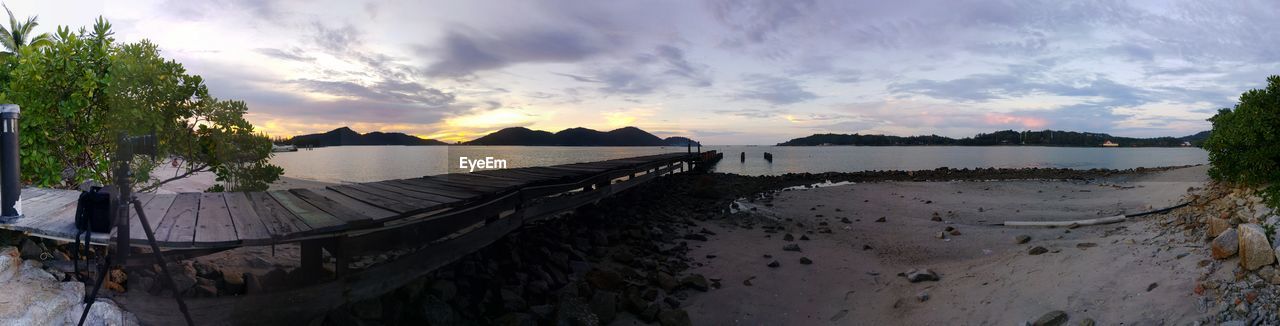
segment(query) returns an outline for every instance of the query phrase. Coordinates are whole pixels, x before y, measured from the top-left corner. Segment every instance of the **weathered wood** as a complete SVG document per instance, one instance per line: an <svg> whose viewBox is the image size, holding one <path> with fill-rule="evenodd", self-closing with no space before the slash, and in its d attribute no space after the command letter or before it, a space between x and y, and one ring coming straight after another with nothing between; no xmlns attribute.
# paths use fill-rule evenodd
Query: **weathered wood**
<svg viewBox="0 0 1280 326"><path fill-rule="evenodd" d="M403 214L427 207L428 203L423 200L408 197L390 192L384 191L361 185L353 184L354 185L331 186L328 188L366 203Z"/></svg>
<svg viewBox="0 0 1280 326"><path fill-rule="evenodd" d="M242 192L234 192L225 194L226 205L231 218L235 224L238 238L243 244L250 245L256 245L269 244L273 243L271 231L262 221L254 209L253 204L247 195Z"/></svg>
<svg viewBox="0 0 1280 326"><path fill-rule="evenodd" d="M197 221L193 242L211 246L234 245L240 242L235 224L231 216L223 193L205 193L201 195Z"/></svg>
<svg viewBox="0 0 1280 326"><path fill-rule="evenodd" d="M176 194L164 194L160 195L153 195L152 199L146 202L143 207L143 212L147 215L149 225L154 232L158 232L159 225L165 219L168 209L171 207L177 196ZM130 230L131 243L146 243L148 240L140 222L136 223L130 223Z"/></svg>
<svg viewBox="0 0 1280 326"><path fill-rule="evenodd" d="M165 242L170 245L185 246L189 246L193 243L196 223L198 218L198 211L201 195L200 193L179 193L155 232L156 240Z"/></svg>
<svg viewBox="0 0 1280 326"><path fill-rule="evenodd" d="M289 192L285 191L269 191L268 194L275 198L280 205L291 212L314 231L319 232L341 228L344 226L345 222L338 218L322 210Z"/></svg>
<svg viewBox="0 0 1280 326"><path fill-rule="evenodd" d="M290 192L318 208L341 220L344 223L348 223L353 225L373 224L373 218L317 193L310 189L292 189Z"/></svg>
<svg viewBox="0 0 1280 326"><path fill-rule="evenodd" d="M527 183L526 181L505 179L465 173L452 173L433 177L433 178L442 179L453 182L464 184L471 186L483 186L501 189L503 190L513 188Z"/></svg>
<svg viewBox="0 0 1280 326"><path fill-rule="evenodd" d="M487 195L488 193L472 189L463 188L436 183L430 179L422 178L394 180L384 182L394 186L401 187L406 187L410 189L437 194L458 199L467 200L473 199Z"/></svg>
<svg viewBox="0 0 1280 326"><path fill-rule="evenodd" d="M252 192L246 194L251 202L254 209L261 221L271 233L274 239L278 241L296 236L303 232L311 230L308 226L279 204L273 197L268 194L260 192Z"/></svg>
<svg viewBox="0 0 1280 326"><path fill-rule="evenodd" d="M457 202L461 202L458 199L426 192L421 192L393 186L382 183L369 183L361 185L391 193L442 204L449 204Z"/></svg>
<svg viewBox="0 0 1280 326"><path fill-rule="evenodd" d="M348 208L356 211L375 220L379 220L399 215L398 213L384 209L371 205L329 189L321 188L313 188L308 190L323 196L328 199L332 200Z"/></svg>

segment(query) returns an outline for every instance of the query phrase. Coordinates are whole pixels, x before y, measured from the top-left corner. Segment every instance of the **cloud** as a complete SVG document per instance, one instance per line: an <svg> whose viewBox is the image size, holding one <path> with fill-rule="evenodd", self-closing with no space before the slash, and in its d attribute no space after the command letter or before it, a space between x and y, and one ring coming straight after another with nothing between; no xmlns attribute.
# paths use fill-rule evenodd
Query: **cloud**
<svg viewBox="0 0 1280 326"><path fill-rule="evenodd" d="M312 62L316 60L316 58L305 55L301 49L297 48L293 48L289 50L284 50L273 48L260 48L255 51L261 54L278 59L293 61Z"/></svg>
<svg viewBox="0 0 1280 326"><path fill-rule="evenodd" d="M436 76L455 77L469 76L477 72L502 68L513 64L530 63L575 62L598 54L608 49L611 42L586 32L567 29L554 29L538 30L534 29L490 35L452 30L447 34L439 47L422 47L418 49L419 54L439 58L426 68L426 73Z"/></svg>
<svg viewBox="0 0 1280 326"><path fill-rule="evenodd" d="M779 77L763 75L750 75L743 78L748 88L738 92L736 96L740 99L748 99L764 101L773 105L788 105L807 101L817 99L817 95L803 89L797 81L791 79Z"/></svg>

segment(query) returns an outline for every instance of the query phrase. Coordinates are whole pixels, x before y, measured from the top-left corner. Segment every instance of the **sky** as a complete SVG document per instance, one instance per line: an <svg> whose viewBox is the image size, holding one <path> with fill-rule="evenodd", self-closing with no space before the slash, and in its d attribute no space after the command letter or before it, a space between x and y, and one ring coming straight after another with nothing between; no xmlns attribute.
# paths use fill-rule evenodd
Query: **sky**
<svg viewBox="0 0 1280 326"><path fill-rule="evenodd" d="M118 42L151 41L194 74L202 75L214 97L247 101L255 128L277 137L322 132L347 125L358 131L400 132L449 141L471 139L502 128L518 126L553 131L580 126L604 131L632 125L662 136L685 135L708 144L772 144L815 133L969 136L980 132L1047 129L1100 132L1133 137L1182 136L1211 128L1206 120L1220 108L1231 107L1243 91L1264 86L1266 77L1280 70L1280 3L1269 1L869 1L854 0L460 1L341 1L160 0L147 1L4 1L19 16L39 16L38 32L53 32L56 25L87 26L100 14L112 22Z"/></svg>

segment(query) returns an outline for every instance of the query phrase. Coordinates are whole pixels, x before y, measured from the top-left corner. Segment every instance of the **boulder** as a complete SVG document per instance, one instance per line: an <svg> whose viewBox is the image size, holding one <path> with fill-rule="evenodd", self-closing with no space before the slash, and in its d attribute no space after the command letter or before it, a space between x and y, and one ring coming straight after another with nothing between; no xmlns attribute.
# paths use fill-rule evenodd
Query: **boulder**
<svg viewBox="0 0 1280 326"><path fill-rule="evenodd" d="M1226 231L1226 230L1231 228L1229 220L1211 216L1207 218L1208 233L1211 237L1215 237Z"/></svg>
<svg viewBox="0 0 1280 326"><path fill-rule="evenodd" d="M21 267L21 260L19 250L14 247L5 247L0 249L0 283L6 282L14 277L16 277Z"/></svg>
<svg viewBox="0 0 1280 326"><path fill-rule="evenodd" d="M658 286L666 292L669 293L676 288L679 284L673 276L665 272L658 272L654 279Z"/></svg>
<svg viewBox="0 0 1280 326"><path fill-rule="evenodd" d="M587 273L585 279L593 288L613 291L617 290L624 284L623 276L619 273L613 270L597 269Z"/></svg>
<svg viewBox="0 0 1280 326"><path fill-rule="evenodd" d="M1259 224L1241 224L1238 228L1240 246L1239 253L1241 257L1241 266L1250 271L1255 270L1263 266L1272 264L1276 261L1276 257L1274 249L1270 244L1265 231Z"/></svg>
<svg viewBox="0 0 1280 326"><path fill-rule="evenodd" d="M1220 234L1212 241L1210 246L1211 250L1211 256L1216 259L1225 259L1233 256L1239 251L1239 238L1236 229L1232 228L1227 230Z"/></svg>
<svg viewBox="0 0 1280 326"><path fill-rule="evenodd" d="M45 252L43 248L31 238L25 238L21 243L20 250L22 259L40 259L40 255Z"/></svg>
<svg viewBox="0 0 1280 326"><path fill-rule="evenodd" d="M681 281L681 285L690 288L700 291L704 292L709 290L710 285L706 278L702 275L698 274L692 274L684 277Z"/></svg>
<svg viewBox="0 0 1280 326"><path fill-rule="evenodd" d="M658 315L658 321L661 326L691 326L692 322L687 312L681 309L664 309Z"/></svg>
<svg viewBox="0 0 1280 326"><path fill-rule="evenodd" d="M617 294L606 291L596 291L592 298L590 305L591 310L599 319L604 324L608 324L616 318L618 309L617 308Z"/></svg>

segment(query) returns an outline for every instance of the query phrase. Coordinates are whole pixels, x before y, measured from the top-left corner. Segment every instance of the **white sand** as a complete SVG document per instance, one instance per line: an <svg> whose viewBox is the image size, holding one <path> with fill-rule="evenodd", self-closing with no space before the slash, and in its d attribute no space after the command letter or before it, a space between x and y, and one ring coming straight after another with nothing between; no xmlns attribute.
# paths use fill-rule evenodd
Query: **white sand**
<svg viewBox="0 0 1280 326"><path fill-rule="evenodd" d="M788 231L796 237L807 235L812 241L796 241L804 252L783 252L783 232L766 237L763 229L748 230L718 222L702 223L717 234L708 243L695 242L691 256L706 265L690 271L721 279L724 288L692 296L685 304L695 324L790 325L838 324L842 325L1011 324L1034 320L1050 310L1064 310L1070 317L1070 325L1089 317L1103 324L1182 324L1199 316L1192 294L1200 253L1177 259L1177 254L1207 250L1200 242L1184 243L1181 233L1166 235L1153 218L1069 230L1062 228L1018 228L986 225L1007 220L1073 220L1136 212L1177 203L1189 187L1203 184L1206 167L1193 167L1125 180L1113 180L1106 185L1059 181L949 182L895 182L860 184L780 193L772 208L779 216L803 223L804 228L788 222ZM910 283L896 274L914 268L929 268L940 274L941 282ZM950 224L963 233L941 241L934 236ZM829 222L834 234L806 234L823 221ZM1056 252L1029 256L1031 246L1043 246ZM1031 235L1029 244L1014 244L1015 235ZM814 265L802 265L797 261L803 256L814 260ZM931 299L919 303L916 295L924 291ZM945 222L929 221L933 212L938 212ZM1079 243L1097 243L1096 247L1078 249ZM777 268L765 267L773 259L783 264ZM839 217L862 220L844 224ZM883 215L885 223L872 222ZM752 278L753 287L742 283Z"/></svg>

